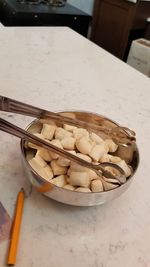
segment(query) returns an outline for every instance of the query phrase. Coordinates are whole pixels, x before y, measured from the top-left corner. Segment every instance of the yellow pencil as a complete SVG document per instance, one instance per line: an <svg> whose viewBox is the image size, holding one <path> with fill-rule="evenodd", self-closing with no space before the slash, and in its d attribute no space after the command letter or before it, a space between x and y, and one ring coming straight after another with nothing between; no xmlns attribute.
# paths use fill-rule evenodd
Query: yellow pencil
<svg viewBox="0 0 150 267"><path fill-rule="evenodd" d="M25 195L23 187L20 192L18 194L17 198L16 207L15 211L13 224L11 237L10 241L10 245L7 260L7 264L8 266L12 266L15 265L16 261L17 250L19 237L21 223L23 207L24 203L24 199Z"/></svg>

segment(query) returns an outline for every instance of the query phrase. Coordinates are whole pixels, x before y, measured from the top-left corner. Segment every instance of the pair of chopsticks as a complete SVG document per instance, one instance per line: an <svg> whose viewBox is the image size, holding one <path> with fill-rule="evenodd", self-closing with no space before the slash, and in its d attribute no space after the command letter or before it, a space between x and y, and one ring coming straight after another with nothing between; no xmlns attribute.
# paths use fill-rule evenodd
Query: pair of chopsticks
<svg viewBox="0 0 150 267"><path fill-rule="evenodd" d="M11 234L9 249L7 259L7 266L14 266L16 262L17 251L19 238L21 223L22 219L22 215L24 203L25 193L23 187L18 194L16 204L15 212L14 217Z"/></svg>

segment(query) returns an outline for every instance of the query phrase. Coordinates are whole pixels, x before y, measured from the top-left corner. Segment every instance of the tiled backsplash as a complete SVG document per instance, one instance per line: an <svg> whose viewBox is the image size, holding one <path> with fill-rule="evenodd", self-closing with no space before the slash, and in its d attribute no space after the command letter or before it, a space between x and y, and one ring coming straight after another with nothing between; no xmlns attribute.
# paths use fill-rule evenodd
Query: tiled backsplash
<svg viewBox="0 0 150 267"><path fill-rule="evenodd" d="M92 15L93 11L94 0L67 0L67 2L73 5L87 13L91 15ZM135 3L138 1L136 0L125 0L127 1ZM139 0L142 1L150 1L150 0Z"/></svg>
<svg viewBox="0 0 150 267"><path fill-rule="evenodd" d="M67 2L77 7L78 8L79 8L85 12L91 15L92 15L93 9L94 0L67 0Z"/></svg>

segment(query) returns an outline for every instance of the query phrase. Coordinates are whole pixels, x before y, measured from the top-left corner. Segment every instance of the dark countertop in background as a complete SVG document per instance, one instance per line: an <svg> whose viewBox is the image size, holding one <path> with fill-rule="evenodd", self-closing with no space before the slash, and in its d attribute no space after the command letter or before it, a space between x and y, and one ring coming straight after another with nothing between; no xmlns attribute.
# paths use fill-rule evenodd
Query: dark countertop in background
<svg viewBox="0 0 150 267"><path fill-rule="evenodd" d="M71 28L84 36L87 36L90 22L92 17L88 14L73 6L67 3L61 7L55 7L47 5L43 3L38 5L26 3L20 3L15 0L0 0L0 20L4 26L67 26Z"/></svg>
<svg viewBox="0 0 150 267"><path fill-rule="evenodd" d="M0 3L1 1L2 5L6 5L15 12L20 12L25 13L23 12L36 13L44 13L57 14L74 15L91 16L86 13L75 7L67 3L65 5L61 7L57 7L44 4L45 3L37 4L24 3L19 3L19 1L13 0L0 0Z"/></svg>

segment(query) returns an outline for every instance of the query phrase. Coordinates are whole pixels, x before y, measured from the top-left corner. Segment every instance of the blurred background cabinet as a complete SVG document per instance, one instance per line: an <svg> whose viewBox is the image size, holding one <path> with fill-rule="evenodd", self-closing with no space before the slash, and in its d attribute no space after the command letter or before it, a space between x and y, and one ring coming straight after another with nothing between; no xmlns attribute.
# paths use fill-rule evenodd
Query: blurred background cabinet
<svg viewBox="0 0 150 267"><path fill-rule="evenodd" d="M46 1L49 2L49 0L45 0L45 4L43 1L39 5L37 0L23 0L25 1L17 0L0 0L0 20L4 26L67 26L71 28L86 37L87 37L89 26L91 19L90 15L75 7L66 2L65 5L56 7L46 4ZM33 3L35 1L37 4Z"/></svg>
<svg viewBox="0 0 150 267"><path fill-rule="evenodd" d="M146 1L137 1L137 4L123 0L95 0L93 19L92 33L91 37L92 41L99 45L114 55L121 59L126 60L130 47L132 40L139 38L144 37L147 28L147 24L146 20L150 15L150 2Z"/></svg>

